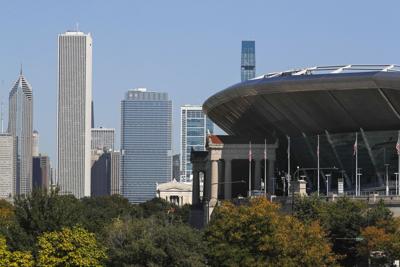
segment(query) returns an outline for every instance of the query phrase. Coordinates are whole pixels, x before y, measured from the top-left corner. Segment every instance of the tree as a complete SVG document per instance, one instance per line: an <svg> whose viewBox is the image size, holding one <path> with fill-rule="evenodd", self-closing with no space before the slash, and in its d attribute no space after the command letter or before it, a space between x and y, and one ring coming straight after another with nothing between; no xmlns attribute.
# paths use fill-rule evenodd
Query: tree
<svg viewBox="0 0 400 267"><path fill-rule="evenodd" d="M37 263L38 266L47 266L51 267L62 266L102 266L107 257L105 249L98 243L94 234L88 232L82 228L78 227L72 228L64 228L60 231L47 232L38 237L38 247L39 247Z"/></svg>
<svg viewBox="0 0 400 267"><path fill-rule="evenodd" d="M31 250L36 254L36 250L35 243L37 236L45 232L49 232L59 230L63 227L71 227L81 223L82 206L79 200L72 195L59 195L57 190L48 190L35 189L30 194L16 197L14 202L15 220L16 224L10 227L7 237L9 243L12 249Z"/></svg>
<svg viewBox="0 0 400 267"><path fill-rule="evenodd" d="M102 231L104 226L108 224L115 218L138 218L142 217L142 209L137 205L131 205L127 199L119 195L113 195L111 196L89 197L83 198L81 202L83 207L82 212L82 222L84 227L91 232L98 233Z"/></svg>
<svg viewBox="0 0 400 267"><path fill-rule="evenodd" d="M14 221L14 207L10 203L3 199L0 199L0 228L6 228L10 226Z"/></svg>
<svg viewBox="0 0 400 267"><path fill-rule="evenodd" d="M204 250L201 235L198 231L182 224L163 224L154 217L145 219L115 219L107 228L105 232L106 234L105 243L108 248L109 259L108 266L205 266L205 259L203 253Z"/></svg>
<svg viewBox="0 0 400 267"><path fill-rule="evenodd" d="M281 214L278 206L262 197L251 199L247 205L236 206L226 201L214 211L211 221L205 233L207 248L207 257L211 266L330 266L335 265L335 257L331 250L330 244L326 241L325 233L316 221L307 226L294 217Z"/></svg>
<svg viewBox="0 0 400 267"><path fill-rule="evenodd" d="M34 263L33 258L30 252L15 251L13 252L9 251L6 244L6 239L2 237L0 237L0 266L17 267L29 267L34 266Z"/></svg>

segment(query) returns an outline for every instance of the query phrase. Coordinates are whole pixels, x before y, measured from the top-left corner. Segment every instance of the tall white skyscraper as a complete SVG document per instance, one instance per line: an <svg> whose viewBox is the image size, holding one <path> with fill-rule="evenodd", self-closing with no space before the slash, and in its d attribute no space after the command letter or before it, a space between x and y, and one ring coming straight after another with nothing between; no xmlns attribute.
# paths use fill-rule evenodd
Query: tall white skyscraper
<svg viewBox="0 0 400 267"><path fill-rule="evenodd" d="M16 175L15 138L10 134L0 133L0 198L11 198L15 193L16 179Z"/></svg>
<svg viewBox="0 0 400 267"><path fill-rule="evenodd" d="M12 135L15 139L16 145L16 152L15 156L16 164L16 180L14 189L16 194L26 194L30 192L32 188L32 142L33 120L33 103L32 88L23 75L21 69L19 77L11 89L9 96L9 110L8 133Z"/></svg>
<svg viewBox="0 0 400 267"><path fill-rule="evenodd" d="M90 196L91 166L91 112L92 90L92 39L90 34L86 34L82 32L66 32L58 36L58 173L58 182L61 192L65 194L72 194L79 198L86 196Z"/></svg>
<svg viewBox="0 0 400 267"><path fill-rule="evenodd" d="M206 140L207 132L213 133L214 129L214 125L212 121L204 114L201 105L185 105L181 107L181 150L180 163L181 175L180 180L183 182L192 182L192 165L190 161L190 155L192 149L196 151L204 151L205 149Z"/></svg>

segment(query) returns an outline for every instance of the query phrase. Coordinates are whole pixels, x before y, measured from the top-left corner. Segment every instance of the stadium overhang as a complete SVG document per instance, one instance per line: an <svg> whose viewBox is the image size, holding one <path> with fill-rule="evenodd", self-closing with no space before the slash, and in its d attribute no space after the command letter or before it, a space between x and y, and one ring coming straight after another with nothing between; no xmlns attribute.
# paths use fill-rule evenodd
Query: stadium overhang
<svg viewBox="0 0 400 267"><path fill-rule="evenodd" d="M210 97L203 105L204 112L220 127L230 135L263 137L267 136L286 135L290 136L313 135L326 132L335 133L353 132L361 129L368 131L395 130L400 129L400 67L395 65L345 65L339 66L315 67L267 74L232 86Z"/></svg>

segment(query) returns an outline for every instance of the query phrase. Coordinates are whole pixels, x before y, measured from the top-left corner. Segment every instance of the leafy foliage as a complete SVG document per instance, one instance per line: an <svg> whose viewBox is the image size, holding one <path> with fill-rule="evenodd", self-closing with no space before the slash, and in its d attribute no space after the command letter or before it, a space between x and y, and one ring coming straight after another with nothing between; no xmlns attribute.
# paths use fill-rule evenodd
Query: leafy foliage
<svg viewBox="0 0 400 267"><path fill-rule="evenodd" d="M71 228L64 228L60 231L47 232L38 237L38 245L39 249L37 266L47 266L51 267L62 266L102 266L105 259L107 258L105 248L98 243L94 234L90 233L83 229L78 227Z"/></svg>
<svg viewBox="0 0 400 267"><path fill-rule="evenodd" d="M255 198L247 205L235 206L231 203L227 202L215 210L210 224L205 234L208 249L207 254L211 266L330 266L335 265L335 257L331 250L330 244L325 241L325 234L317 222L313 222L310 226L307 226L294 217L283 215L279 212L277 205L271 203L264 198Z"/></svg>
<svg viewBox="0 0 400 267"><path fill-rule="evenodd" d="M126 220L116 219L108 227L106 231L107 235L105 239L105 243L109 250L110 259L108 263L109 266L205 266L205 260L203 254L202 240L199 232L185 225L179 224L175 225L169 224L163 224L154 218L149 218L140 220Z"/></svg>
<svg viewBox="0 0 400 267"><path fill-rule="evenodd" d="M34 266L34 263L33 258L30 252L26 252L16 251L12 252L8 250L6 243L6 239L2 237L0 237L0 266L17 267L29 267Z"/></svg>

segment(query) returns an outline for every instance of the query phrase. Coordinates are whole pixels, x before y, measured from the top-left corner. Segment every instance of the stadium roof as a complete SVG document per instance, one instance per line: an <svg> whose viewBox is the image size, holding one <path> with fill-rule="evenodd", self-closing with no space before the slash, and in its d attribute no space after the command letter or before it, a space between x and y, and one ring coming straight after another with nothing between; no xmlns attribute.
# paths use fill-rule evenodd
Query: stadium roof
<svg viewBox="0 0 400 267"><path fill-rule="evenodd" d="M333 133L357 131L361 128L367 131L372 130L395 130L400 129L400 67L396 65L344 65L307 68L266 74L244 82L236 84L210 97L203 105L204 112L219 126L229 134L236 135L266 136L280 134L292 136L299 136L303 134L312 135L327 131Z"/></svg>

